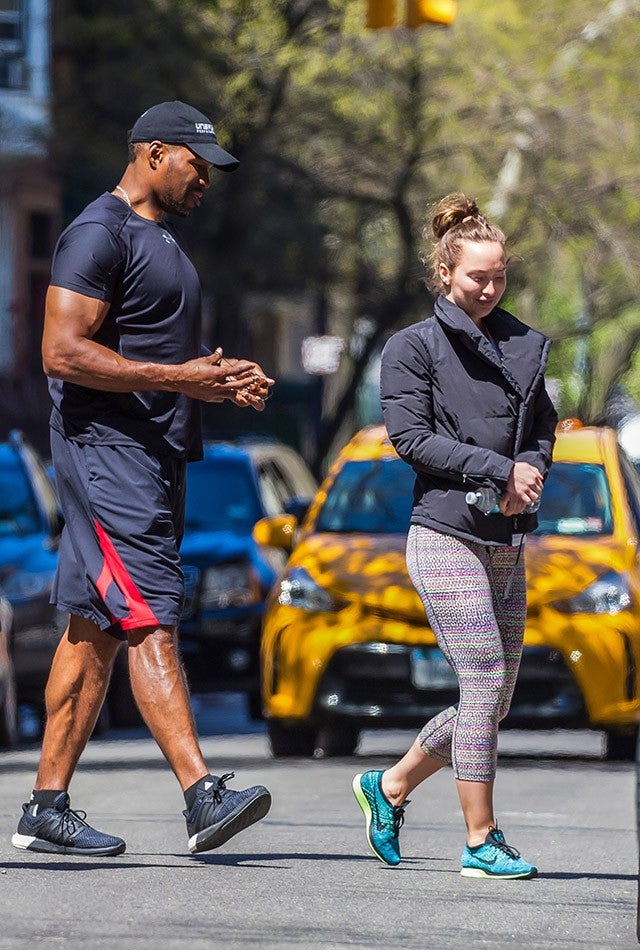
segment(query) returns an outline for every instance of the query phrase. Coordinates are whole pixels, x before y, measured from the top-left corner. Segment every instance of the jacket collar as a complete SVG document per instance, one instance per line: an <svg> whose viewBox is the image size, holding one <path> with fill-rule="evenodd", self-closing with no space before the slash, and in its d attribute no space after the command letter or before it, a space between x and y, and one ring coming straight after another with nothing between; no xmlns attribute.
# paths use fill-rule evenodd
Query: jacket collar
<svg viewBox="0 0 640 950"><path fill-rule="evenodd" d="M541 370L545 371L547 347L547 338L522 323L505 310L496 307L485 319L487 328L498 345L501 353L501 358L492 344L466 313L441 294L434 303L434 314L438 321L451 332L459 336L464 345L486 363L499 370L504 377L520 396L524 396Z"/></svg>

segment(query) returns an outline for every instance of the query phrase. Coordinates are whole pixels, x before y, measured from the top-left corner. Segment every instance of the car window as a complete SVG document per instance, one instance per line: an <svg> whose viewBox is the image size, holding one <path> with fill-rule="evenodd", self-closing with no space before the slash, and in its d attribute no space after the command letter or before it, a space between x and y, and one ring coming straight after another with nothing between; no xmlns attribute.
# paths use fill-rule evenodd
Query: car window
<svg viewBox="0 0 640 950"><path fill-rule="evenodd" d="M1 445L0 450L0 535L37 533L42 530L38 508L25 468L14 450L8 445Z"/></svg>
<svg viewBox="0 0 640 950"><path fill-rule="evenodd" d="M544 487L538 517L539 526L535 534L552 535L607 535L613 532L610 488L604 467L598 464L554 462Z"/></svg>
<svg viewBox="0 0 640 950"><path fill-rule="evenodd" d="M317 485L312 475L301 460L293 452L286 451L279 451L277 457L273 458L272 462L279 476L286 485L289 497L304 497L311 498L317 490Z"/></svg>
<svg viewBox="0 0 640 950"><path fill-rule="evenodd" d="M268 516L274 516L284 512L287 502L292 495L283 479L273 463L264 461L257 464L257 468L261 494L263 503Z"/></svg>
<svg viewBox="0 0 640 950"><path fill-rule="evenodd" d="M224 530L243 535L251 533L254 523L266 514L261 504L255 480L249 463L239 459L207 457L202 461L188 465L186 503L186 530Z"/></svg>
<svg viewBox="0 0 640 950"><path fill-rule="evenodd" d="M391 534L408 532L412 505L415 476L410 466L398 459L380 459L376 460L348 461L339 472L329 491L316 523L316 531L341 532L358 532Z"/></svg>
<svg viewBox="0 0 640 950"><path fill-rule="evenodd" d="M61 527L59 511L59 503L54 485L36 451L28 443L23 443L20 450L23 464L27 471L34 494L35 501L38 502L48 530L52 535L59 534Z"/></svg>

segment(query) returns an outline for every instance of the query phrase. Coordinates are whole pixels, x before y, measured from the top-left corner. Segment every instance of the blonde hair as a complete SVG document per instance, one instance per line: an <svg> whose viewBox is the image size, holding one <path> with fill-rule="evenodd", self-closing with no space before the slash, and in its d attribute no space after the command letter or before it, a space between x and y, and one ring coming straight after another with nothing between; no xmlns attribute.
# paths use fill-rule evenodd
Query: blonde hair
<svg viewBox="0 0 640 950"><path fill-rule="evenodd" d="M434 205L431 211L431 223L423 229L423 237L431 242L431 248L420 255L421 260L428 269L427 284L431 290L439 293L443 288L439 267L442 262L449 270L453 271L459 262L461 254L461 243L465 240L477 242L489 241L498 243L504 246L506 238L502 230L489 222L480 211L474 199L458 192L447 195Z"/></svg>

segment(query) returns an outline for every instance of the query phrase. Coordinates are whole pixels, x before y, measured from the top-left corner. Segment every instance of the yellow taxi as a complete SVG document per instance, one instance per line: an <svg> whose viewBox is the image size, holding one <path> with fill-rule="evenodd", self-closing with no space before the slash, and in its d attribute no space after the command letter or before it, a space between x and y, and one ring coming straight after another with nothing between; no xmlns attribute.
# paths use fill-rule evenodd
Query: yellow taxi
<svg viewBox="0 0 640 950"><path fill-rule="evenodd" d="M382 426L361 430L343 450L319 490L301 527L291 515L261 520L253 531L257 542L290 551L288 563L268 598L261 643L263 704L273 755L347 755L355 751L362 728L418 727L459 697L456 678L439 649L406 570L404 551L410 516L414 476L410 467L399 459ZM638 672L640 664L640 475L619 446L614 429L576 425L564 431L559 427L553 466L543 491L538 530L527 538L528 615L523 659L511 710L502 727L535 728L591 728L604 731L606 758L628 759L634 756L640 711Z"/></svg>

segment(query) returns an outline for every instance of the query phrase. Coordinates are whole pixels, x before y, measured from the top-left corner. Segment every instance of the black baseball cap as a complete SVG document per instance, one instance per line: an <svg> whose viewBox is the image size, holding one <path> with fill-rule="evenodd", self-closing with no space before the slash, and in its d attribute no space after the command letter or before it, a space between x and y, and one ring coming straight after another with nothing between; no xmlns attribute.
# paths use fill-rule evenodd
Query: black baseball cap
<svg viewBox="0 0 640 950"><path fill-rule="evenodd" d="M240 161L219 146L212 123L205 115L189 105L177 100L161 103L150 108L139 117L129 132L128 143L160 141L169 144L175 144L187 146L199 157L211 163L214 167L227 172L235 171Z"/></svg>

